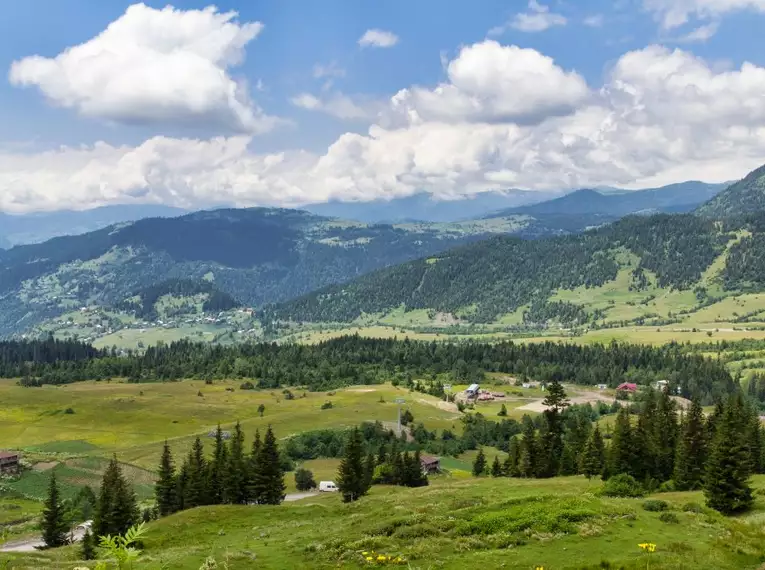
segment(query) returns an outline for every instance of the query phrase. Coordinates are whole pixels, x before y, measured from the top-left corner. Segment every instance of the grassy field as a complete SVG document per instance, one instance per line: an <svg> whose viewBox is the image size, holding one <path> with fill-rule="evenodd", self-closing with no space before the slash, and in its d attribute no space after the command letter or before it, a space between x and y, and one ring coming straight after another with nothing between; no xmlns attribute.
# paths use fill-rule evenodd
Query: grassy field
<svg viewBox="0 0 765 570"><path fill-rule="evenodd" d="M607 568L644 569L650 561L637 545L648 541L658 545L650 560L651 569L737 570L758 569L765 560L765 504L759 496L755 511L743 517L730 520L704 508L701 493L674 493L655 496L668 502L675 518L663 523L661 513L645 511L642 499L614 499L597 496L600 483L579 477L544 480L483 479L446 477L434 478L431 487L419 489L375 487L369 496L354 504L343 504L336 495L325 495L275 507L207 507L184 512L148 525L144 552L136 568L197 570L209 555L229 569L358 568L365 566L362 552L374 551L405 558L410 569L497 568L563 570ZM76 551L71 547L30 555L0 555L7 568L70 568L79 564ZM761 477L755 481L759 488L765 483Z"/></svg>

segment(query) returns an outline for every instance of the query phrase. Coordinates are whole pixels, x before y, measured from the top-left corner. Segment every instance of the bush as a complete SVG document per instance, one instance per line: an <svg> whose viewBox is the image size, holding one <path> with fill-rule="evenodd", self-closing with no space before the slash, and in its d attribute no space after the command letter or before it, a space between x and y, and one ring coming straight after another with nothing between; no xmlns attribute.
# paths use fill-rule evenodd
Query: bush
<svg viewBox="0 0 765 570"><path fill-rule="evenodd" d="M669 505L666 501L660 500L650 499L643 502L643 509L650 512L657 512L666 511L669 509Z"/></svg>
<svg viewBox="0 0 765 570"><path fill-rule="evenodd" d="M673 480L662 482L657 491L661 493L666 492L673 492L677 491L675 483Z"/></svg>
<svg viewBox="0 0 765 570"><path fill-rule="evenodd" d="M325 401L321 406L321 410L329 409L333 408L333 405L331 401Z"/></svg>
<svg viewBox="0 0 765 570"><path fill-rule="evenodd" d="M642 497L644 494L644 490L640 484L631 476L627 474L620 474L608 479L604 484L601 490L602 495L612 497Z"/></svg>
<svg viewBox="0 0 765 570"><path fill-rule="evenodd" d="M680 521L676 514L669 512L662 512L659 517L659 521L670 524L678 524Z"/></svg>
<svg viewBox="0 0 765 570"><path fill-rule="evenodd" d="M240 386L240 390L254 390L255 388L254 384L250 381L244 381Z"/></svg>
<svg viewBox="0 0 765 570"><path fill-rule="evenodd" d="M65 409L64 413L70 415L75 413L74 409L70 407Z"/></svg>
<svg viewBox="0 0 765 570"><path fill-rule="evenodd" d="M376 466L374 472L372 480L373 484L395 484L395 474L392 466L388 463L384 463Z"/></svg>
<svg viewBox="0 0 765 570"><path fill-rule="evenodd" d="M703 512L703 507L697 503L693 502L689 502L684 504L682 508L683 512L698 513L696 514Z"/></svg>
<svg viewBox="0 0 765 570"><path fill-rule="evenodd" d="M296 487L298 491L308 491L317 487L316 481L314 479L313 474L310 470L303 468L298 468L295 472L294 476L295 480Z"/></svg>

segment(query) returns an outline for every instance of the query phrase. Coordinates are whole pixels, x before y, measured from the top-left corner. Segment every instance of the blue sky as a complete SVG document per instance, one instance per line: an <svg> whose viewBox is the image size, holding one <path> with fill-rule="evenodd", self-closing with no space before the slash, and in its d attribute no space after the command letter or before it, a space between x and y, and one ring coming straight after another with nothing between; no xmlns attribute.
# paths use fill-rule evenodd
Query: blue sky
<svg viewBox="0 0 765 570"><path fill-rule="evenodd" d="M212 37L231 24L242 45L234 61L182 65L161 58L163 31L146 41L140 18L174 30L185 15L203 14L208 2L175 0L172 13L161 13L167 2L146 1L147 9L127 15L131 1L27 0L6 5L0 25L0 66L6 70L0 91L0 210L19 211L142 201L197 205L228 200L238 204L295 204L331 199L368 199L400 196L424 189L445 198L504 187L548 189L601 184L635 187L698 177L728 180L765 161L765 55L759 42L765 21L765 0L480 1L302 1L217 2L215 15L235 11L224 19L207 18L196 33ZM63 62L67 49L84 44L90 53L118 52L115 62L97 67L85 56ZM371 29L395 39L382 46L360 45L359 39ZM96 39L112 22L123 23L121 33L104 42ZM176 51L198 54L193 35L180 39ZM198 153L197 168L180 159ZM237 88L237 95L224 102L226 90ZM134 61L134 44L145 50ZM138 78L126 86L120 78Z"/></svg>

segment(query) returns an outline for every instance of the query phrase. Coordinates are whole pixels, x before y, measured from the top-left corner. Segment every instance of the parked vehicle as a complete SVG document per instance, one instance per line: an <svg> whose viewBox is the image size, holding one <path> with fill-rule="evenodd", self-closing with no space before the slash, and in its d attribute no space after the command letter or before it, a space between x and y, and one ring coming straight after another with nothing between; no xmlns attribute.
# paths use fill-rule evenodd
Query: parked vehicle
<svg viewBox="0 0 765 570"><path fill-rule="evenodd" d="M333 481L321 481L319 484L319 492L337 492L338 488Z"/></svg>

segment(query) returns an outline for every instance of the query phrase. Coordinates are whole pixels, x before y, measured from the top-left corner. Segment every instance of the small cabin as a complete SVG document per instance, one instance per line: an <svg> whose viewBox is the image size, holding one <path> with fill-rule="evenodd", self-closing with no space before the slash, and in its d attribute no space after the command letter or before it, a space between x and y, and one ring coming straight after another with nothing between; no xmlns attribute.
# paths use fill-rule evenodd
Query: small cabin
<svg viewBox="0 0 765 570"><path fill-rule="evenodd" d="M20 468L20 454L16 452L0 451L0 474L15 474L19 472Z"/></svg>
<svg viewBox="0 0 765 570"><path fill-rule="evenodd" d="M480 390L480 386L476 383L472 384L467 388L465 392L467 396L467 397L472 398L476 397L479 394Z"/></svg>
<svg viewBox="0 0 765 570"><path fill-rule="evenodd" d="M420 461L424 473L428 475L440 473L441 470L440 465L440 458L434 456L426 455L421 455Z"/></svg>
<svg viewBox="0 0 765 570"><path fill-rule="evenodd" d="M654 389L658 390L659 391L667 391L669 387L669 382L666 380L658 380L654 385Z"/></svg>
<svg viewBox="0 0 765 570"><path fill-rule="evenodd" d="M608 387L608 385L606 384L598 384L597 386L599 390L606 390Z"/></svg>
<svg viewBox="0 0 765 570"><path fill-rule="evenodd" d="M626 382L621 384L616 388L617 392L624 392L633 393L637 391L637 384L633 383L628 383Z"/></svg>

